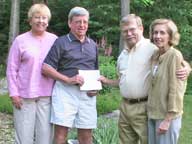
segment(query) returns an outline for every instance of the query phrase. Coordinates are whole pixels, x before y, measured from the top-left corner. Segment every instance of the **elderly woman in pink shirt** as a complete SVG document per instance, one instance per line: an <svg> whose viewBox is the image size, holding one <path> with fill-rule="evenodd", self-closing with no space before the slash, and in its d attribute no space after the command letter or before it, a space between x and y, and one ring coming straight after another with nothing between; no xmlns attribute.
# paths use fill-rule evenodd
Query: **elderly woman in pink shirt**
<svg viewBox="0 0 192 144"><path fill-rule="evenodd" d="M8 83L9 94L11 98L13 105L14 120L15 134L15 143L20 144L33 144L34 142L37 144L52 144L52 128L50 122L50 98L54 81L51 79L41 74L41 69L42 63L44 59L57 37L57 36L46 31L51 15L49 8L44 4L35 4L28 10L28 18L31 30L24 33L16 37L11 46L8 58L7 70L6 75L7 75Z"/></svg>

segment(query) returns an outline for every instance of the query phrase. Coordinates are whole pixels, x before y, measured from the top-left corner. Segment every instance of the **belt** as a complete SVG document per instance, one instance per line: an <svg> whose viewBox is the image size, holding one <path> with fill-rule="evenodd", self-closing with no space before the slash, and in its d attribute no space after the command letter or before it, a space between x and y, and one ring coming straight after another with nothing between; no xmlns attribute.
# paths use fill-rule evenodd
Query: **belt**
<svg viewBox="0 0 192 144"><path fill-rule="evenodd" d="M124 100L125 101L131 104L133 104L143 102L148 100L148 97L141 97L143 98L139 98L133 99L123 98Z"/></svg>

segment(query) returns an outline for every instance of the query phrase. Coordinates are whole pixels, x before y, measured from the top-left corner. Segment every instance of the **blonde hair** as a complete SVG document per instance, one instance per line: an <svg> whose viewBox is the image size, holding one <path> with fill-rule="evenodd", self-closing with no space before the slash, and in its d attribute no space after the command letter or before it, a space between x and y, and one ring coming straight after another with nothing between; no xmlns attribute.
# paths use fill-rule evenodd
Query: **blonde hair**
<svg viewBox="0 0 192 144"><path fill-rule="evenodd" d="M49 21L51 18L51 14L50 9L47 7L48 6L42 3L36 3L38 4L33 4L29 10L28 13L28 20L30 20L34 14L39 13L43 14L44 15L48 16Z"/></svg>
<svg viewBox="0 0 192 144"><path fill-rule="evenodd" d="M171 46L175 46L179 44L180 36L179 31L178 33L178 29L176 25L172 20L168 19L157 19L153 21L150 26L149 37L150 35L150 39L153 43L153 39L152 35L153 37L154 27L157 25L166 25L168 34L169 34L170 38L169 45Z"/></svg>
<svg viewBox="0 0 192 144"><path fill-rule="evenodd" d="M142 19L138 16L134 14L129 14L125 16L121 19L120 23L120 27L121 27L127 24L132 20L135 19L138 26L143 26L142 21Z"/></svg>

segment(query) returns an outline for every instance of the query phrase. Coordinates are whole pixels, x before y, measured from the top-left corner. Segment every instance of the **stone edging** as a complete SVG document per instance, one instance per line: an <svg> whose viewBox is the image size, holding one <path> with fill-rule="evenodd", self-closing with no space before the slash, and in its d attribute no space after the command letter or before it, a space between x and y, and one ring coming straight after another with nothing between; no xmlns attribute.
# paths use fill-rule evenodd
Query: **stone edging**
<svg viewBox="0 0 192 144"><path fill-rule="evenodd" d="M6 78L2 78L1 80L0 78L0 95L2 95L8 93L7 82Z"/></svg>

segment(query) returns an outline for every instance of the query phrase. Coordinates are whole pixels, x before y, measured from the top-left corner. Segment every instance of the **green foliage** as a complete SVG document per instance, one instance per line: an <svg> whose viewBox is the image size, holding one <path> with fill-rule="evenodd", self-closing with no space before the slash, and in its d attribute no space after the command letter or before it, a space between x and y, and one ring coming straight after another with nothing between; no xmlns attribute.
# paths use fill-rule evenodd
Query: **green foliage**
<svg viewBox="0 0 192 144"><path fill-rule="evenodd" d="M192 95L192 75L190 75L187 82L187 89L185 94L188 95Z"/></svg>
<svg viewBox="0 0 192 144"><path fill-rule="evenodd" d="M192 25L186 25L181 27L180 26L180 30L181 36L180 45L178 46L181 51L183 54L186 60L191 61L192 61L192 45L191 41L192 29Z"/></svg>
<svg viewBox="0 0 192 144"><path fill-rule="evenodd" d="M108 38L108 43L115 43L115 41L118 40L114 37L111 37L113 34L114 36L119 34L119 15L120 11L119 9L119 5L118 1L109 5L109 3L104 2L97 5L96 5L90 9L91 16L90 21L90 27L91 35L96 38L98 39L104 36ZM119 13L116 12L119 11ZM109 16L111 15L112 17Z"/></svg>
<svg viewBox="0 0 192 144"><path fill-rule="evenodd" d="M191 93L190 95L185 95L184 102L184 113L182 119L182 125L181 132L179 140L179 144L191 144L192 142L192 131L191 127L192 123L192 119L191 115L192 111L191 107L192 103L192 98L191 100L192 93L191 89L190 90L188 89L190 92L188 93Z"/></svg>
<svg viewBox="0 0 192 144"><path fill-rule="evenodd" d="M0 64L0 78L4 78L5 77L6 69L4 64Z"/></svg>
<svg viewBox="0 0 192 144"><path fill-rule="evenodd" d="M120 1L118 0L107 0L103 1L96 1L89 6L90 14L91 15L90 20L89 33L93 39L94 38L97 41L101 39L103 36L107 38L107 44L112 44L113 50L118 49L119 41L119 33L120 35L119 28L120 10Z"/></svg>
<svg viewBox="0 0 192 144"><path fill-rule="evenodd" d="M154 2L154 0L135 0L134 2L141 5L142 4L145 6L149 6L153 4ZM142 3L141 4L141 2L142 2Z"/></svg>
<svg viewBox="0 0 192 144"><path fill-rule="evenodd" d="M94 144L118 144L118 135L117 120L105 118L104 117L100 117L99 119L98 117L98 127L94 130L93 137Z"/></svg>
<svg viewBox="0 0 192 144"><path fill-rule="evenodd" d="M112 58L114 57L105 56L101 56L100 54L99 59L99 67L102 75L103 75L109 78L110 79L115 79L116 77L116 61Z"/></svg>
<svg viewBox="0 0 192 144"><path fill-rule="evenodd" d="M99 57L99 67L101 75L102 75L110 79L115 79L117 78L116 75L117 77L116 72L116 61L112 58L114 57L100 56ZM104 94L111 91L111 87L109 86L103 85L103 89L99 92Z"/></svg>
<svg viewBox="0 0 192 144"><path fill-rule="evenodd" d="M192 119L191 115L192 111L191 104L192 106L192 100L191 95L192 97L192 75L191 75L188 80L187 88L184 99L184 113L182 119L182 126L180 134L181 133L179 140L179 144L188 144L192 143L192 131L191 127L192 123Z"/></svg>
<svg viewBox="0 0 192 144"><path fill-rule="evenodd" d="M186 60L191 61L192 59L192 45L191 41L192 29L192 8L191 10L192 5L191 1L187 0L180 1L176 0L154 0L152 5L150 6L144 6L144 7L141 5L136 3L132 5L131 6L131 13L135 13L143 18L143 22L145 30L145 36L148 37L149 26L151 22L155 19L160 18L167 18L172 19L177 25L181 36L180 45L179 43L178 48L183 54L185 59L188 59Z"/></svg>
<svg viewBox="0 0 192 144"><path fill-rule="evenodd" d="M97 97L97 107L98 115L107 114L105 113L112 112L114 110L118 109L119 107L120 102L121 100L121 96L118 89L116 88L114 88L110 90L112 91L104 94L99 94Z"/></svg>
<svg viewBox="0 0 192 144"><path fill-rule="evenodd" d="M103 114L109 112L118 108L121 98L118 88L114 88L110 86L103 85L103 89L98 93L100 94L97 98L97 108L99 116L101 114ZM100 56L99 57L99 67L101 75L102 75L110 79L117 79L116 68L116 61L112 58L114 57Z"/></svg>
<svg viewBox="0 0 192 144"><path fill-rule="evenodd" d="M8 26L10 14L8 10L9 8L10 10L10 2L12 1L8 1L6 2L0 1L0 8L1 6L0 15L0 55L1 53L0 60L0 64L5 64L6 62L6 58L8 51L8 40L9 28L9 24Z"/></svg>
<svg viewBox="0 0 192 144"><path fill-rule="evenodd" d="M93 143L96 144L118 144L118 129L117 120L115 119L111 119L103 117L99 117L98 120L98 126L97 128L93 130ZM77 131L76 129L72 129L69 133L69 134L68 138L71 139L77 139Z"/></svg>
<svg viewBox="0 0 192 144"><path fill-rule="evenodd" d="M12 109L12 104L10 99L8 95L2 95L4 96L0 96L0 112L4 112L7 113L12 114L13 110Z"/></svg>
<svg viewBox="0 0 192 144"><path fill-rule="evenodd" d="M76 0L58 0L56 1L49 1L49 7L52 13L52 18L50 22L49 31L50 31L58 35L59 36L63 35L69 32L68 23L68 14L71 8L75 7L76 6L81 6L80 2L79 2Z"/></svg>

